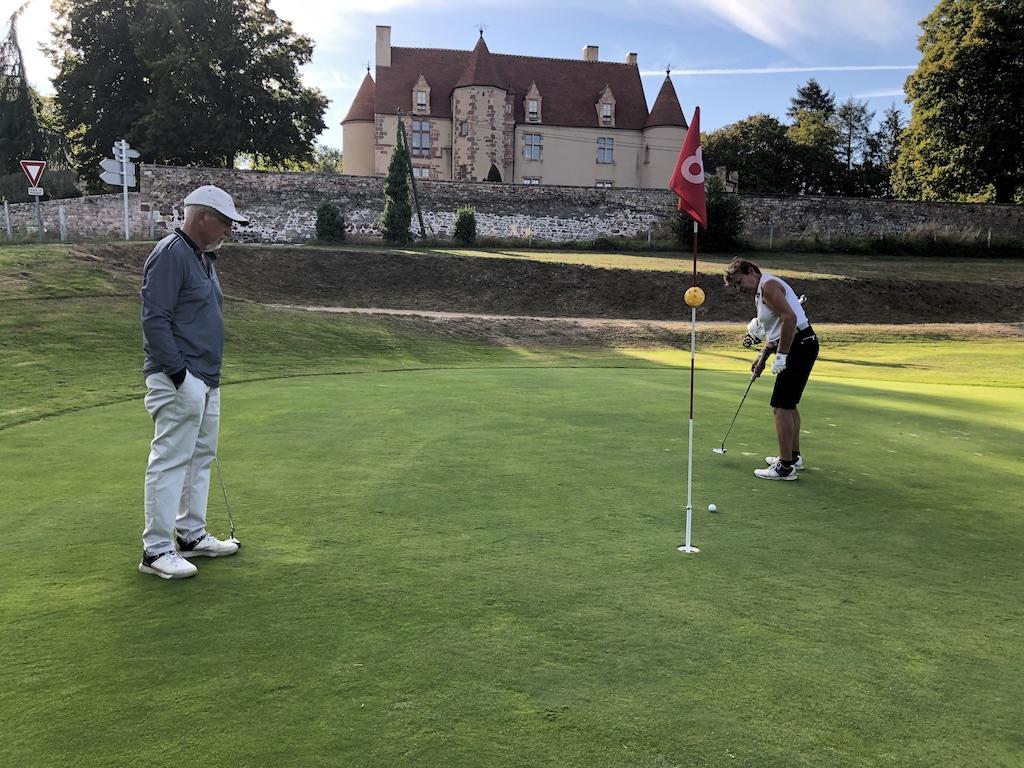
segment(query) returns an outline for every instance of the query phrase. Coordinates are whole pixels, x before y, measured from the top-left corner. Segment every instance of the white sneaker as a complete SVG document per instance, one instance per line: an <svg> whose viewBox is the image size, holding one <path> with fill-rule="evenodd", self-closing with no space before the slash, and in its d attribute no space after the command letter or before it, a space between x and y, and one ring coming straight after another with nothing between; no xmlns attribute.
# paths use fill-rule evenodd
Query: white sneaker
<svg viewBox="0 0 1024 768"><path fill-rule="evenodd" d="M798 479L797 471L795 467L784 467L781 462L777 462L767 469L755 469L754 473L758 478L773 480L794 481Z"/></svg>
<svg viewBox="0 0 1024 768"><path fill-rule="evenodd" d="M233 555L238 551L239 545L233 541L221 541L209 533L191 542L186 542L178 536L177 541L178 549L181 556L185 558L200 557L219 557Z"/></svg>
<svg viewBox="0 0 1024 768"><path fill-rule="evenodd" d="M182 579L195 576L198 571L197 567L181 557L177 551L172 551L155 556L144 555L138 567L140 573L156 575L164 579Z"/></svg>
<svg viewBox="0 0 1024 768"><path fill-rule="evenodd" d="M805 466L802 455L799 455L793 466L798 470L803 470ZM765 457L765 462L769 467L779 462L779 458L776 456Z"/></svg>

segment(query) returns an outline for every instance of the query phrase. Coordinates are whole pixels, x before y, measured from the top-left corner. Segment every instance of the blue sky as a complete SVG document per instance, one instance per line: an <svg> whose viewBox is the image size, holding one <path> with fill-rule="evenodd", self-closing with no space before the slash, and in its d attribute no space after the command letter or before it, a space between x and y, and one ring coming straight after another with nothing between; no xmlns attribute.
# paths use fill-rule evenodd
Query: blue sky
<svg viewBox="0 0 1024 768"><path fill-rule="evenodd" d="M391 25L393 46L472 49L481 23L491 52L578 59L585 44L598 45L601 60L624 61L627 52L637 52L649 105L656 95L668 64L687 119L697 104L702 108L702 130L712 130L761 111L783 118L797 87L813 76L841 101L851 96L868 102L878 117L893 102L910 114L903 100L902 84L917 62L918 23L934 6L934 0L484 0L271 0L271 7L317 43L313 61L303 70L304 81L321 89L331 99L321 143L340 148L342 144L340 124L374 55L376 24ZM50 5L46 0L33 0L18 29L31 82L44 93L51 93L52 68L36 48L49 40ZM23 0L0 0L0 19L5 20Z"/></svg>

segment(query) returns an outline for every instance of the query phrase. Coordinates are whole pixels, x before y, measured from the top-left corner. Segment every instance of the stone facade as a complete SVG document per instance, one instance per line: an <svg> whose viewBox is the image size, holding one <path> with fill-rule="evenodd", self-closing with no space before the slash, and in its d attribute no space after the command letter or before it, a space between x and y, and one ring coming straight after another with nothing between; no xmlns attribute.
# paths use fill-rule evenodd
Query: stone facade
<svg viewBox="0 0 1024 768"><path fill-rule="evenodd" d="M133 238L157 239L182 220L182 200L194 187L214 183L231 193L239 209L251 218L251 226L237 228L235 238L243 242L298 243L314 237L316 209L323 201L333 201L344 212L349 232L372 237L379 236L378 219L383 206L383 178L301 173L285 173L143 165L140 191L129 196ZM646 238L649 232L658 234L675 210L676 198L669 190L540 186L417 180L417 188L428 233L443 238L451 236L456 208L469 204L476 209L479 236L556 241L585 241L600 237ZM919 202L836 198L742 196L748 237L819 235L886 236L925 229L977 234L1024 240L1024 206ZM63 206L70 239L122 237L122 197L116 194L42 203L47 236L53 238L59 231L59 208ZM32 203L10 205L12 229L16 238L26 238L35 232L35 209ZM414 215L413 230L419 229Z"/></svg>

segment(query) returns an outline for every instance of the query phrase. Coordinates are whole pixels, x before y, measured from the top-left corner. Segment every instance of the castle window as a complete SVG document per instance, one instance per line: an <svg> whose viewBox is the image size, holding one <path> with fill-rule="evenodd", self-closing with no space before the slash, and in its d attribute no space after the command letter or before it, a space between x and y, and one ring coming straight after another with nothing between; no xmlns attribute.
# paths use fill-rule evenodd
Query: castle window
<svg viewBox="0 0 1024 768"><path fill-rule="evenodd" d="M599 137L597 140L597 163L610 164L614 162L614 139L609 137Z"/></svg>
<svg viewBox="0 0 1024 768"><path fill-rule="evenodd" d="M430 120L424 120L412 119L412 126L411 155L414 157L430 157Z"/></svg>
<svg viewBox="0 0 1024 768"><path fill-rule="evenodd" d="M458 132L459 136L464 137L468 136L469 130L468 120L463 120L459 122L458 128Z"/></svg>
<svg viewBox="0 0 1024 768"><path fill-rule="evenodd" d="M532 122L536 122L539 117L539 102L535 99L527 99L527 119Z"/></svg>
<svg viewBox="0 0 1024 768"><path fill-rule="evenodd" d="M429 179L430 175L428 167L424 167L414 166L412 170L414 178Z"/></svg>
<svg viewBox="0 0 1024 768"><path fill-rule="evenodd" d="M424 91L416 91L416 108L418 112L425 112L427 109L427 93Z"/></svg>
<svg viewBox="0 0 1024 768"><path fill-rule="evenodd" d="M614 182L611 180L606 180L598 179L595 183L595 187L600 188L611 188L614 186Z"/></svg>
<svg viewBox="0 0 1024 768"><path fill-rule="evenodd" d="M607 126L612 125L613 109L613 105L609 103L605 103L601 105L601 119L602 125Z"/></svg>
<svg viewBox="0 0 1024 768"><path fill-rule="evenodd" d="M523 177L522 183L525 185L541 185L541 177Z"/></svg>
<svg viewBox="0 0 1024 768"><path fill-rule="evenodd" d="M524 134L524 142L523 155L524 159L540 161L542 157L542 134Z"/></svg>

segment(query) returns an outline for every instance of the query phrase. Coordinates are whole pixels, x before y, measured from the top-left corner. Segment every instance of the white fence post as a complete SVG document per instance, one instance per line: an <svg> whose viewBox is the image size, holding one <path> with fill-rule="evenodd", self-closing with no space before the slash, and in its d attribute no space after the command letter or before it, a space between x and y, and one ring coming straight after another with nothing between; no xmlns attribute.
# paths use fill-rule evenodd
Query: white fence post
<svg viewBox="0 0 1024 768"><path fill-rule="evenodd" d="M991 246L992 231L990 227L988 230L987 241L987 246L990 250Z"/></svg>
<svg viewBox="0 0 1024 768"><path fill-rule="evenodd" d="M58 209L59 229L61 242L67 242L67 221L65 208L63 204L59 204Z"/></svg>
<svg viewBox="0 0 1024 768"><path fill-rule="evenodd" d="M10 217L9 204L5 199L4 203L4 207L6 230L7 239L9 240L13 239L12 227Z"/></svg>

